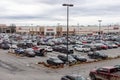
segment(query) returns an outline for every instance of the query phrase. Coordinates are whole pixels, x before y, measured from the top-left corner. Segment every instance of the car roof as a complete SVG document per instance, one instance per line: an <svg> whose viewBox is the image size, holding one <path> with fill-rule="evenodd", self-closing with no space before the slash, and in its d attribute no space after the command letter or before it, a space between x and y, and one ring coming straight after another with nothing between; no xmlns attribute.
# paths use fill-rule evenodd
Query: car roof
<svg viewBox="0 0 120 80"><path fill-rule="evenodd" d="M109 66L105 67L101 67L107 69L112 69L116 67L113 66Z"/></svg>
<svg viewBox="0 0 120 80"><path fill-rule="evenodd" d="M67 75L65 76L77 77L83 77L81 75L77 74L70 74L72 75Z"/></svg>

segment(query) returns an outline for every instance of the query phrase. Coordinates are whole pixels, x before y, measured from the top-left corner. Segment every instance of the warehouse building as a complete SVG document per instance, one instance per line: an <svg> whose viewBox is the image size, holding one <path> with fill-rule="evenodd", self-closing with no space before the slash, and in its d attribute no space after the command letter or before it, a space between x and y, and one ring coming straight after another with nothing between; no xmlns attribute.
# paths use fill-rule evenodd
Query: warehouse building
<svg viewBox="0 0 120 80"><path fill-rule="evenodd" d="M27 26L29 27L25 26L23 27L22 25L20 28L20 26L16 28L16 32L21 33L37 34L39 35L46 36L63 36L67 34L67 27L65 26L56 26L58 27L54 26ZM100 29L98 26L85 26L83 27L79 26L81 27L75 26L70 26L69 29L68 33L70 34L68 35L78 35L85 34L89 34L93 35L94 34L98 34L99 32L102 33L120 33L120 27L118 26L108 26L110 27L106 26L102 26Z"/></svg>

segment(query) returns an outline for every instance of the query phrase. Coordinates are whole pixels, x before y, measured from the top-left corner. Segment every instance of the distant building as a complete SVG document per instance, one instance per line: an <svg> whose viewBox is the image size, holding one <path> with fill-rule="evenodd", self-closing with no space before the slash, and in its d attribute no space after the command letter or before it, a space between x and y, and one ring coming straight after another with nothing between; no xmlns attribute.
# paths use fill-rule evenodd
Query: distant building
<svg viewBox="0 0 120 80"><path fill-rule="evenodd" d="M67 34L67 27L65 26L17 26L16 28L16 32L19 33L27 33L34 34L38 34L42 36L63 36ZM100 33L99 32L99 27L94 25L92 26L78 26L80 27L76 26L69 26L69 32L68 30L69 35L74 35L77 34L75 35L86 34L90 34L91 35ZM120 26L116 25L118 26L115 25L111 25L113 26L101 26L100 32L103 33L109 33L107 32L112 33L120 33Z"/></svg>
<svg viewBox="0 0 120 80"><path fill-rule="evenodd" d="M29 33L29 29L30 31L29 27L25 26L16 26L16 33L25 34Z"/></svg>
<svg viewBox="0 0 120 80"><path fill-rule="evenodd" d="M8 26L4 24L0 24L0 33L15 33L16 31L16 26L12 24L13 25Z"/></svg>

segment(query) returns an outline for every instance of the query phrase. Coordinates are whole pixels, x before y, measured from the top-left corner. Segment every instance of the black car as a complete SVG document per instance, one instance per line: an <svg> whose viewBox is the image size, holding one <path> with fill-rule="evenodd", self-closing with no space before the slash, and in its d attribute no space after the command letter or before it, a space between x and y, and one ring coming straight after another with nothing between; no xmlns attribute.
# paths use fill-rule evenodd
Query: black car
<svg viewBox="0 0 120 80"><path fill-rule="evenodd" d="M70 55L68 55L68 61L70 64L74 64L78 61L76 60ZM67 56L63 55L58 55L58 58L61 60L65 63L67 62Z"/></svg>
<svg viewBox="0 0 120 80"><path fill-rule="evenodd" d="M70 55L78 61L82 62L86 62L87 60L84 56L78 55L76 55L72 54L74 55Z"/></svg>
<svg viewBox="0 0 120 80"><path fill-rule="evenodd" d="M64 76L60 79L63 80L87 80L87 79L80 75L67 75L65 76Z"/></svg>
<svg viewBox="0 0 120 80"><path fill-rule="evenodd" d="M116 67L119 71L120 69L120 65L116 65L113 67Z"/></svg>
<svg viewBox="0 0 120 80"><path fill-rule="evenodd" d="M34 51L36 54L36 56L45 56L47 53L45 49L42 49L38 50L34 50Z"/></svg>
<svg viewBox="0 0 120 80"><path fill-rule="evenodd" d="M2 43L1 46L2 49L6 49L5 50L10 48L9 44L5 43Z"/></svg>
<svg viewBox="0 0 120 80"><path fill-rule="evenodd" d="M51 57L53 58L49 58L47 61L48 64L58 66L59 65L63 65L65 63L63 61L56 57Z"/></svg>
<svg viewBox="0 0 120 80"><path fill-rule="evenodd" d="M95 59L104 59L108 58L108 55L105 54L101 52L97 51L93 52L89 52L88 55L90 58Z"/></svg>
<svg viewBox="0 0 120 80"><path fill-rule="evenodd" d="M74 52L74 50L70 48L69 47L67 51L67 47L65 46L53 46L52 49L53 47L53 51L55 51L67 54L68 51L68 55L69 54L73 54Z"/></svg>

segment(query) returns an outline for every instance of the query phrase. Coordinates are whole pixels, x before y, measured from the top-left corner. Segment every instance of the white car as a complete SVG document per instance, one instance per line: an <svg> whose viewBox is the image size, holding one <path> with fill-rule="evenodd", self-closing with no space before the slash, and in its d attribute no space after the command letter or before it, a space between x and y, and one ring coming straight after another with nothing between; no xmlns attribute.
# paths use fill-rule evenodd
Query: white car
<svg viewBox="0 0 120 80"><path fill-rule="evenodd" d="M9 45L11 49L15 49L18 48L16 44L12 44L12 46L10 43Z"/></svg>
<svg viewBox="0 0 120 80"><path fill-rule="evenodd" d="M85 52L89 52L91 49L88 47L84 45L78 45L73 48L77 51Z"/></svg>
<svg viewBox="0 0 120 80"><path fill-rule="evenodd" d="M118 45L114 44L115 43L110 43L113 48L118 48Z"/></svg>
<svg viewBox="0 0 120 80"><path fill-rule="evenodd" d="M45 46L45 50L48 52L52 52L53 50L51 46L47 46L46 48Z"/></svg>

